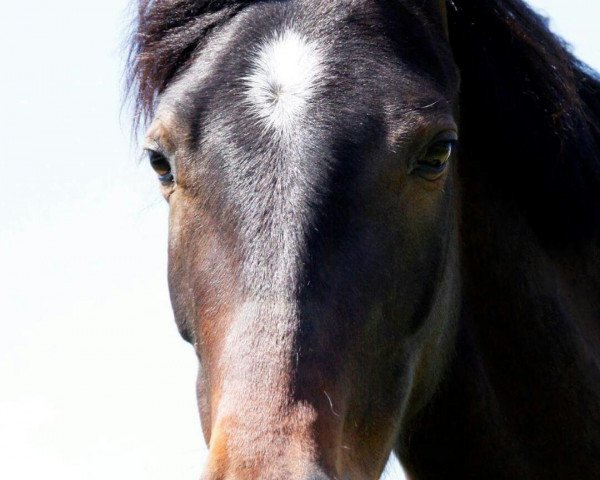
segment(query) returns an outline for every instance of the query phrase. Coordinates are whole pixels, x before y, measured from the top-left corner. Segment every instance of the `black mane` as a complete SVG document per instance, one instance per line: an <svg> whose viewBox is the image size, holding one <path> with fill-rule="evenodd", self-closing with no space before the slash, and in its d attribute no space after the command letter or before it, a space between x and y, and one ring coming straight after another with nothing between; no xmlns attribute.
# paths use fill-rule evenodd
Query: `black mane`
<svg viewBox="0 0 600 480"><path fill-rule="evenodd" d="M600 83L595 74L572 55L564 42L550 31L546 20L534 12L521 0L499 0L488 2L474 2L470 0L454 0L449 6L450 37L453 51L462 77L461 100L461 145L468 164L460 176L473 174L505 201L514 201L525 214L541 241L549 248L598 238L600 218Z"/></svg>
<svg viewBox="0 0 600 480"><path fill-rule="evenodd" d="M470 160L461 175L482 177L498 195L519 205L542 241L550 247L587 239L598 239L600 226L600 162L597 158L600 147L600 83L596 75L573 56L563 41L550 31L546 21L520 0L448 0L448 10L451 45L462 77L461 102L461 142L464 154ZM140 0L128 62L128 88L134 97L137 119L151 117L158 96L181 70L192 62L196 50L202 46L207 34L254 0Z"/></svg>

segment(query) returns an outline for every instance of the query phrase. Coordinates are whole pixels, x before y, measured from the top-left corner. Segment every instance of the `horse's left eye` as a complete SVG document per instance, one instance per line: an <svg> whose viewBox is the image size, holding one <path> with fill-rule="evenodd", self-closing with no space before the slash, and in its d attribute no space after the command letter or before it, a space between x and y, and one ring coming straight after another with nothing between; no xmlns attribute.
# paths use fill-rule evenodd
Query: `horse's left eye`
<svg viewBox="0 0 600 480"><path fill-rule="evenodd" d="M148 156L150 164L158 176L159 180L162 184L168 184L174 182L174 177L172 171L171 165L169 161L164 154L154 150L148 150Z"/></svg>
<svg viewBox="0 0 600 480"><path fill-rule="evenodd" d="M439 178L445 170L457 141L455 138L444 138L436 141L432 144L430 146L423 156L417 162L415 170L418 175L430 180L435 180Z"/></svg>

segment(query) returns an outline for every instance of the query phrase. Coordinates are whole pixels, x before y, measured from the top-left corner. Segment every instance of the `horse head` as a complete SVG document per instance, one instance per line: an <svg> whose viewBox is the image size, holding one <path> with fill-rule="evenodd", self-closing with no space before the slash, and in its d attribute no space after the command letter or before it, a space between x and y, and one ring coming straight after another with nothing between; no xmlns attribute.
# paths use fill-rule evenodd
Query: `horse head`
<svg viewBox="0 0 600 480"><path fill-rule="evenodd" d="M140 108L150 119L144 145L170 207L169 282L176 322L184 338L193 345L200 361L197 389L204 435L210 449L205 480L252 479L377 479L408 423L430 399L437 388L454 346L461 287L459 244L461 186L457 172L459 73L449 38L449 21L444 0L242 1L142 0L134 49L133 76L139 91ZM473 139L473 144L484 145L487 133ZM474 108L465 108L475 126Z"/></svg>

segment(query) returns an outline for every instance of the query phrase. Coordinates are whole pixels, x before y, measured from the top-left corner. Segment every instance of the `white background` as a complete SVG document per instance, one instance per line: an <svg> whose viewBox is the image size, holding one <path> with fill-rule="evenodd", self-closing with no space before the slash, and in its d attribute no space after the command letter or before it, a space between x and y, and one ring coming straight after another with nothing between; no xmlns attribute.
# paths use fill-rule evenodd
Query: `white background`
<svg viewBox="0 0 600 480"><path fill-rule="evenodd" d="M198 477L204 455L194 393L196 360L191 348L179 338L171 314L166 283L166 210L149 167L136 161L139 153L129 133L129 111L121 111L123 50L130 14L126 1L32 0L3 3L0 33L0 202L2 217L0 224L0 479L88 480L95 479L192 480ZM531 2L553 18L552 27L566 36L580 57L600 69L600 4L587 0L538 0ZM388 478L399 478L398 467Z"/></svg>

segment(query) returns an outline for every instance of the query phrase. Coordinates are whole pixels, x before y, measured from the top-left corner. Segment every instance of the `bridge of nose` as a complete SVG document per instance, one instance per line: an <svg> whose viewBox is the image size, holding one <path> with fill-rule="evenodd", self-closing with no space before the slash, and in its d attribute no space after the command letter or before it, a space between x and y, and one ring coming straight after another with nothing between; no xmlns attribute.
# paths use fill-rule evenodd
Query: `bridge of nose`
<svg viewBox="0 0 600 480"><path fill-rule="evenodd" d="M241 96L246 115L240 116L231 137L258 127L255 145L223 159L227 172L236 172L228 182L232 199L238 199L239 244L243 245L239 279L241 294L229 319L222 343L214 352L213 367L220 377L211 385L214 391L209 463L203 480L253 479L276 480L327 480L338 477L334 472L338 463L343 425L343 409L332 388L324 387L315 366L297 357L299 325L317 316L300 312L296 295L306 262L302 257L312 225L318 215L310 202L316 191L326 190L329 169L319 158L314 158L314 139L323 134L316 126L317 113L326 106L327 98L314 101L322 91L328 67L325 60L327 45L293 28L284 28L267 35L256 47L247 74L243 79ZM292 399L300 382L303 400ZM329 354L323 346L313 345L324 356ZM310 179L306 175L307 170L315 173ZM265 190L265 184L277 187Z"/></svg>
<svg viewBox="0 0 600 480"><path fill-rule="evenodd" d="M319 396L317 392L321 390L313 385L305 387L305 394L302 399L294 398L294 383L299 377L293 374L291 365L279 365L279 369L264 370L261 380L245 376L235 378L236 386L230 385L214 399L216 418L212 418L213 424L209 446L209 458L204 478L212 480L243 479L287 480L294 479L305 479L326 480L339 477L336 473L340 461L343 424L343 416L332 412L329 401L334 401L343 413L343 408L335 396Z"/></svg>

